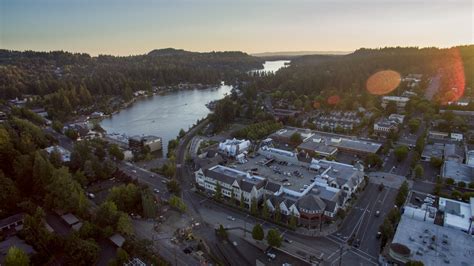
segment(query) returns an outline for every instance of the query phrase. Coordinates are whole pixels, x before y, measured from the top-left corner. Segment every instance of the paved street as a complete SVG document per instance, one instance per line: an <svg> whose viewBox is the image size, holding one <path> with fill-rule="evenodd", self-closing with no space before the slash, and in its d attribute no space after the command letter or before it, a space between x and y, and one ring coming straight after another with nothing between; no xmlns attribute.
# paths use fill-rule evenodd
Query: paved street
<svg viewBox="0 0 474 266"><path fill-rule="evenodd" d="M379 252L380 242L376 237L380 224L382 223L385 216L393 207L397 190L389 187L386 187L380 192L377 184L369 183L367 186L365 191L357 202L353 207L342 224L340 229L337 233L330 236L343 242L347 242L353 235L354 240L359 239L361 243L358 251L377 259ZM380 210L380 215L376 217L375 212Z"/></svg>

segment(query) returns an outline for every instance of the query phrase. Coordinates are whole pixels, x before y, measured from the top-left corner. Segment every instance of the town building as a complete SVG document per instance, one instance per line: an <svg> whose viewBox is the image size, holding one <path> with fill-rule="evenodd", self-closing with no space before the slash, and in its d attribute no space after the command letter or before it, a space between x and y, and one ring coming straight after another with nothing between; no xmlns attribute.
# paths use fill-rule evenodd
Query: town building
<svg viewBox="0 0 474 266"><path fill-rule="evenodd" d="M228 156L235 157L241 153L245 152L249 149L251 144L249 140L240 140L233 138L235 139L228 139L220 143L219 144L219 151L223 153Z"/></svg>
<svg viewBox="0 0 474 266"><path fill-rule="evenodd" d="M421 159L424 161L429 161L433 158L438 158L442 160L449 161L455 161L461 163L464 161L464 148L460 147L455 144L434 143L425 145L424 149L421 155Z"/></svg>
<svg viewBox="0 0 474 266"><path fill-rule="evenodd" d="M303 142L297 147L298 150L302 150L313 156L319 155L325 157L335 155L337 152L364 157L370 154L375 154L380 150L382 145L379 143L358 139L355 137L346 136L300 128L286 127L269 135L270 139L281 144L292 145L291 136L296 133L300 134Z"/></svg>
<svg viewBox="0 0 474 266"><path fill-rule="evenodd" d="M150 136L134 136L129 138L128 140L129 148L133 150L131 151L138 152L136 151L141 152L144 148L148 148L150 152L152 152L157 151L162 149L162 139L159 137L148 135Z"/></svg>
<svg viewBox="0 0 474 266"><path fill-rule="evenodd" d="M404 121L405 116L403 115L396 114L392 114L387 118L385 117L381 119L374 123L373 129L376 134L387 134L391 132L398 132L400 128Z"/></svg>
<svg viewBox="0 0 474 266"><path fill-rule="evenodd" d="M389 102L394 102L399 109L404 109L410 98L406 97L392 96L386 96L382 97L382 107L385 109Z"/></svg>
<svg viewBox="0 0 474 266"><path fill-rule="evenodd" d="M354 111L345 112L341 111L332 111L328 113L320 113L312 119L314 124L318 130L329 131L337 131L339 130L344 131L348 131L352 130L361 125L362 121L364 117L368 119L373 115L371 112L365 112L360 114Z"/></svg>
<svg viewBox="0 0 474 266"><path fill-rule="evenodd" d="M414 215L413 211L404 212L400 220L395 234L389 248L389 261L395 263L403 265L409 261L420 261L427 265L441 266L442 265L472 265L472 254L474 254L474 237L456 228L435 224L432 219L426 219L426 211L418 208L418 215Z"/></svg>
<svg viewBox="0 0 474 266"><path fill-rule="evenodd" d="M474 233L474 227L472 226L474 222L474 197L471 197L469 203L454 200L440 197L439 200L439 210L444 213L443 218L444 216L443 226L459 230L468 234L473 235Z"/></svg>
<svg viewBox="0 0 474 266"><path fill-rule="evenodd" d="M474 167L474 150L471 150L467 152L466 164L469 166Z"/></svg>
<svg viewBox="0 0 474 266"><path fill-rule="evenodd" d="M445 161L442 167L441 172L441 177L444 178L449 178L453 179L457 182L464 182L467 184L471 183L469 182L474 182L474 166L470 166L456 161Z"/></svg>
<svg viewBox="0 0 474 266"><path fill-rule="evenodd" d="M286 109L273 108L273 114L276 119L279 120L285 120L291 118L297 118L301 112L301 111Z"/></svg>
<svg viewBox="0 0 474 266"><path fill-rule="evenodd" d="M195 172L196 185L212 195L216 192L217 183L219 183L223 197L232 198L238 201L242 198L248 207L253 200L259 203L264 202L272 212L278 210L285 216L294 216L298 218L301 225L310 228L320 227L323 221L334 219L338 210L344 207L346 202L353 195L364 179L363 167L344 164L332 161L316 160L304 153L298 154L289 151L263 146L258 151L256 156L247 159L244 163L234 164L227 166L217 165L200 168Z"/></svg>

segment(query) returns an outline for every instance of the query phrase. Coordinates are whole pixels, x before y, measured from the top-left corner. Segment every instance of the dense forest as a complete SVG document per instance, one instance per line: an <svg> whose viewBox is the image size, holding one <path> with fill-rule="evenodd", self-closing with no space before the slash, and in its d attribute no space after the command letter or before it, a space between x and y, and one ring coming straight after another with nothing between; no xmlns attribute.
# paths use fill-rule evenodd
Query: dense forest
<svg viewBox="0 0 474 266"><path fill-rule="evenodd" d="M250 70L262 67L263 60L240 52L218 52L198 53L172 49L154 50L145 55L123 57L100 55L94 58L87 54L71 53L59 51L53 52L37 52L29 51L23 52L0 50L0 99L8 99L19 97L26 94L43 96L44 106L63 111L55 115L60 118L78 108L90 105L93 97L95 102L110 98L110 96L118 96L125 100L129 100L132 96L133 91L142 90L151 90L153 86L175 85L181 83L217 84L223 80L230 82L248 77L245 73Z"/></svg>
<svg viewBox="0 0 474 266"><path fill-rule="evenodd" d="M283 68L274 75L269 75L257 81L253 86L260 89L262 88L272 90L276 93L277 98L282 97L293 101L306 95L311 101L320 99L321 94L325 100L332 95L337 95L342 98L366 93L365 84L368 78L377 71L389 69L394 70L404 76L408 74L423 74L424 79L422 85L426 87L430 78L439 75L441 79L441 88L435 99L439 101L454 99L451 91L453 87L460 87L464 84L469 88L474 88L474 45L456 47L448 49L428 48L402 48L360 49L348 55L311 55L299 57L292 60L290 67ZM474 92L470 89L464 94L471 97Z"/></svg>

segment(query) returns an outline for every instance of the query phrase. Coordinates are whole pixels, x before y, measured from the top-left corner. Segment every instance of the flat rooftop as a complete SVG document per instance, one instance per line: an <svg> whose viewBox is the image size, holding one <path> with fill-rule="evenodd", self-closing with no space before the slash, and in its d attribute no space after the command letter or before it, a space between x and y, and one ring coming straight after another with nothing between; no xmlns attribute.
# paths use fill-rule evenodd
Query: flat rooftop
<svg viewBox="0 0 474 266"><path fill-rule="evenodd" d="M268 180L281 185L285 188L295 191L300 192L301 189L304 189L304 185L309 185L313 183L311 180L315 178L319 172L307 170L309 169L296 164L284 164L277 160L268 159L262 155L258 155L253 158L248 158L247 162L243 164L236 164L235 168L243 172L250 172L254 174L268 179Z"/></svg>
<svg viewBox="0 0 474 266"><path fill-rule="evenodd" d="M265 156L260 154L252 158L248 158L248 162L241 164L236 164L235 168L243 172L250 172L254 175L266 178L270 181L282 185L285 189L300 193L315 182L316 177L325 176L330 179L334 179L339 183L344 183L352 176L359 175L359 178L363 178L363 173L353 166L351 165L336 162L321 160L318 161L314 160L312 164L291 160L285 160L265 157Z"/></svg>
<svg viewBox="0 0 474 266"><path fill-rule="evenodd" d="M412 218L405 214L401 218L392 243L397 243L402 244L409 248L411 252L409 260L421 261L426 265L457 265L472 265L472 260L474 252L474 238L459 230L440 226L430 222L426 222L421 219ZM435 240L433 242L433 235Z"/></svg>
<svg viewBox="0 0 474 266"><path fill-rule="evenodd" d="M463 181L467 183L474 181L474 167L459 162L453 161L445 161L442 167L442 176L445 178L451 178L457 181Z"/></svg>

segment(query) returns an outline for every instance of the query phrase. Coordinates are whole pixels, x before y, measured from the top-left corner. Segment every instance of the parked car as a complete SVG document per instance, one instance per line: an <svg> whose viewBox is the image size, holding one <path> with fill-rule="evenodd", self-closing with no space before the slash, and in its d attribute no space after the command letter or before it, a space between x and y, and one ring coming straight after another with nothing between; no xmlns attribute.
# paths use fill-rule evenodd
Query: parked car
<svg viewBox="0 0 474 266"><path fill-rule="evenodd" d="M375 213L375 217L379 217L380 215L380 211L377 210Z"/></svg>
<svg viewBox="0 0 474 266"><path fill-rule="evenodd" d="M235 221L235 218L231 216L228 216L227 219L231 221Z"/></svg>
<svg viewBox="0 0 474 266"><path fill-rule="evenodd" d="M274 259L276 258L276 255L273 253L267 252L266 254L269 258Z"/></svg>
<svg viewBox="0 0 474 266"><path fill-rule="evenodd" d="M293 241L289 239L285 238L284 237L284 241L287 243L292 243Z"/></svg>
<svg viewBox="0 0 474 266"><path fill-rule="evenodd" d="M156 188L152 190L156 193L159 193L160 192L159 189Z"/></svg>
<svg viewBox="0 0 474 266"><path fill-rule="evenodd" d="M382 234L381 234L380 230L378 233L377 231L376 238L379 239L380 238Z"/></svg>

